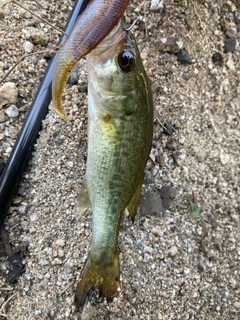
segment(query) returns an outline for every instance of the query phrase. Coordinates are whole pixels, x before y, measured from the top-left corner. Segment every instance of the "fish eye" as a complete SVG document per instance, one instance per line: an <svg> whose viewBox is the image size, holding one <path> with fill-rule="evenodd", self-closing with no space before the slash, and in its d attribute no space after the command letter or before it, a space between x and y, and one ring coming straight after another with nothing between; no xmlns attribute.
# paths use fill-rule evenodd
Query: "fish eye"
<svg viewBox="0 0 240 320"><path fill-rule="evenodd" d="M128 50L125 50L119 54L118 59L118 64L121 70L123 70L125 72L130 72L134 69L135 65L135 56L132 52Z"/></svg>

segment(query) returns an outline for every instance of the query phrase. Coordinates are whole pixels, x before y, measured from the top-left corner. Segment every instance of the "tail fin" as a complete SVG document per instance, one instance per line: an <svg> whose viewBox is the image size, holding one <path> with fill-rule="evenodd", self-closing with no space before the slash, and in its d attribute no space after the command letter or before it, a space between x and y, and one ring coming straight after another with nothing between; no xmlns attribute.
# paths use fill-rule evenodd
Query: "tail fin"
<svg viewBox="0 0 240 320"><path fill-rule="evenodd" d="M89 254L87 258L82 272L82 279L78 282L75 297L75 304L78 310L82 310L92 298L95 289L98 285L99 291L99 297L105 297L108 302L113 300L113 298L117 296L117 290L120 286L119 277L120 276L119 269L119 263L118 254L116 254L111 260L110 262L103 259L99 262L92 261Z"/></svg>

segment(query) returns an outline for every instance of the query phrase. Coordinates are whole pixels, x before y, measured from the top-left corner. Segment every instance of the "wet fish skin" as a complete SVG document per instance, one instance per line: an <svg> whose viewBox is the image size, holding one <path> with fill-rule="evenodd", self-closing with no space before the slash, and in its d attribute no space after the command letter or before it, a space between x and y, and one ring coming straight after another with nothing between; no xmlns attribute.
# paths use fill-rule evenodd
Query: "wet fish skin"
<svg viewBox="0 0 240 320"><path fill-rule="evenodd" d="M56 110L65 121L68 121L67 117L64 112L61 103L62 94L68 78L78 61L82 58L98 45L109 33L117 24L119 20L123 15L130 0L93 0L87 7L81 16L77 20L71 32L67 38L64 44L60 49L57 55L53 76L52 87L52 101Z"/></svg>
<svg viewBox="0 0 240 320"><path fill-rule="evenodd" d="M89 83L88 88L88 118L89 122L88 135L88 153L86 174L80 197L80 204L77 214L82 215L90 202L92 207L93 219L93 230L89 253L84 266L81 277L76 289L75 302L77 308L82 309L90 301L96 286L99 286L99 295L110 301L116 296L119 285L118 237L120 224L123 212L127 208L132 219L134 220L140 197L145 165L151 148L153 125L153 114L152 95L147 76L145 72L135 40L131 32L125 31L125 21L123 18L114 30L88 56ZM119 66L124 67L125 72Z"/></svg>

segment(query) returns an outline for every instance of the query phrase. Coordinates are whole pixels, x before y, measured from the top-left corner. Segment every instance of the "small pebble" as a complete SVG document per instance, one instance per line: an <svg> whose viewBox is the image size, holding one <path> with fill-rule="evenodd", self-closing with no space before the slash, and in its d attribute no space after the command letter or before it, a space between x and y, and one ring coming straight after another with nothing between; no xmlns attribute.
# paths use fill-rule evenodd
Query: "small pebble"
<svg viewBox="0 0 240 320"><path fill-rule="evenodd" d="M179 142L180 144L184 144L185 140L185 137L183 135L180 139L179 137Z"/></svg>
<svg viewBox="0 0 240 320"><path fill-rule="evenodd" d="M25 273L24 277L28 282L31 278L30 275L26 274Z"/></svg>
<svg viewBox="0 0 240 320"><path fill-rule="evenodd" d="M240 309L240 301L236 301L238 302L234 302L234 304L233 304L235 308Z"/></svg>
<svg viewBox="0 0 240 320"><path fill-rule="evenodd" d="M212 62L214 63L221 62L223 59L222 55L218 52L215 52L212 57Z"/></svg>
<svg viewBox="0 0 240 320"><path fill-rule="evenodd" d="M232 39L233 37L234 39L237 35L237 29L235 28L228 28L225 33L226 35L227 36Z"/></svg>
<svg viewBox="0 0 240 320"><path fill-rule="evenodd" d="M80 81L79 87L79 91L83 93L85 92L86 93L88 89L88 83L84 81L82 81L81 83Z"/></svg>
<svg viewBox="0 0 240 320"><path fill-rule="evenodd" d="M22 215L26 213L26 206L22 205L21 204L18 208L18 209L19 214L23 214Z"/></svg>
<svg viewBox="0 0 240 320"><path fill-rule="evenodd" d="M31 19L32 18L32 14L24 9L22 8L20 8L19 11L19 16L20 18Z"/></svg>
<svg viewBox="0 0 240 320"><path fill-rule="evenodd" d="M170 140L169 138L166 144L167 149L172 150L176 150L177 148L177 144L174 140L170 138Z"/></svg>
<svg viewBox="0 0 240 320"><path fill-rule="evenodd" d="M222 165L226 165L229 161L229 155L227 154L220 154L220 161Z"/></svg>
<svg viewBox="0 0 240 320"><path fill-rule="evenodd" d="M163 130L163 134L164 133L168 135L172 136L175 130L174 129L172 125L168 120L165 124L164 122Z"/></svg>
<svg viewBox="0 0 240 320"><path fill-rule="evenodd" d="M183 51L182 50L180 51L177 53L176 52L177 60L177 61L188 64L192 64L193 62L191 58Z"/></svg>
<svg viewBox="0 0 240 320"><path fill-rule="evenodd" d="M198 161L200 162L204 162L207 156L207 154L205 150L200 150L197 154Z"/></svg>
<svg viewBox="0 0 240 320"><path fill-rule="evenodd" d="M56 241L56 245L59 246L64 247L65 243L65 240L61 239L57 239Z"/></svg>
<svg viewBox="0 0 240 320"><path fill-rule="evenodd" d="M159 162L160 167L164 167L166 164L165 158L162 152L160 152L156 155L155 159L158 164Z"/></svg>
<svg viewBox="0 0 240 320"><path fill-rule="evenodd" d="M152 248L149 246L145 246L143 250L144 253L151 253L152 252Z"/></svg>
<svg viewBox="0 0 240 320"><path fill-rule="evenodd" d="M34 20L25 20L24 25L27 27L34 26L36 23L36 21Z"/></svg>
<svg viewBox="0 0 240 320"><path fill-rule="evenodd" d="M2 105L4 105L8 103L16 104L17 100L18 90L15 83L11 82L7 82L0 88L0 92L1 98L6 100L4 104L4 101Z"/></svg>
<svg viewBox="0 0 240 320"><path fill-rule="evenodd" d="M44 259L40 259L39 262L40 265L44 266L49 264L49 261Z"/></svg>
<svg viewBox="0 0 240 320"><path fill-rule="evenodd" d="M58 249L58 256L61 257L59 258L64 257L64 252L61 248L59 251Z"/></svg>
<svg viewBox="0 0 240 320"><path fill-rule="evenodd" d="M31 34L32 41L34 45L38 45L39 44L45 46L46 46L49 40L48 37L46 37L42 31L41 31L36 30L35 32L34 30Z"/></svg>
<svg viewBox="0 0 240 320"><path fill-rule="evenodd" d="M18 117L19 113L19 112L18 108L14 105L11 105L10 107L6 109L5 113L11 118L15 118Z"/></svg>
<svg viewBox="0 0 240 320"><path fill-rule="evenodd" d="M96 317L98 313L97 310L99 310L95 308L89 304L83 309L83 310L81 314L81 320L87 320L96 319ZM121 307L125 306L124 302L123 300L120 306Z"/></svg>
<svg viewBox="0 0 240 320"><path fill-rule="evenodd" d="M152 175L150 171L149 170L145 170L144 173L144 182L145 184L149 184L153 183L154 180Z"/></svg>
<svg viewBox="0 0 240 320"><path fill-rule="evenodd" d="M0 71L4 70L5 65L3 61L0 61Z"/></svg>
<svg viewBox="0 0 240 320"><path fill-rule="evenodd" d="M179 129L181 126L181 122L178 120L177 120L174 125L176 129Z"/></svg>
<svg viewBox="0 0 240 320"><path fill-rule="evenodd" d="M33 213L30 217L30 220L33 222L37 221L37 216L34 214Z"/></svg>
<svg viewBox="0 0 240 320"><path fill-rule="evenodd" d="M61 265L62 264L62 260L60 258L56 258L52 261L52 265Z"/></svg>
<svg viewBox="0 0 240 320"><path fill-rule="evenodd" d="M34 46L31 42L27 41L24 43L24 49L25 53L31 53L33 50Z"/></svg>
<svg viewBox="0 0 240 320"><path fill-rule="evenodd" d="M0 123L6 122L5 121L5 115L3 110L0 110Z"/></svg>
<svg viewBox="0 0 240 320"><path fill-rule="evenodd" d="M176 196L177 192L175 188L168 186L164 186L160 189L160 193L162 201L162 205L164 209L168 210L172 201Z"/></svg>
<svg viewBox="0 0 240 320"><path fill-rule="evenodd" d="M231 56L230 58L229 56L229 58L226 63L226 65L231 71L235 71L235 67L234 63Z"/></svg>
<svg viewBox="0 0 240 320"><path fill-rule="evenodd" d="M152 258L151 257L148 253L144 253L144 256L143 261L147 263L148 262L150 262L148 261Z"/></svg>
<svg viewBox="0 0 240 320"><path fill-rule="evenodd" d="M236 39L232 39L230 40L226 40L224 43L224 48L223 46L224 52L225 53L230 53L228 52L234 53L236 48L237 43Z"/></svg>
<svg viewBox="0 0 240 320"><path fill-rule="evenodd" d="M185 45L185 43L183 39L178 37L168 37L166 38L160 39L158 48L160 51L172 53L177 53L183 49Z"/></svg>
<svg viewBox="0 0 240 320"><path fill-rule="evenodd" d="M178 250L176 246L172 246L169 251L170 256L173 257L177 255L178 251Z"/></svg>
<svg viewBox="0 0 240 320"><path fill-rule="evenodd" d="M163 1L157 0L151 0L151 4L150 9L151 11L155 11L161 9L165 8L164 7L163 3L161 2Z"/></svg>
<svg viewBox="0 0 240 320"><path fill-rule="evenodd" d="M222 31L226 31L229 27L229 21L227 21L227 20L223 18L224 19L221 19L220 23L221 29Z"/></svg>
<svg viewBox="0 0 240 320"><path fill-rule="evenodd" d="M4 16L4 12L2 8L0 8L0 20L3 20L5 15Z"/></svg>
<svg viewBox="0 0 240 320"><path fill-rule="evenodd" d="M10 137L13 139L17 139L16 138L19 132L18 128L14 126L10 126L9 128L8 135Z"/></svg>
<svg viewBox="0 0 240 320"><path fill-rule="evenodd" d="M63 144L63 140L61 139L57 139L55 142L56 145L59 146Z"/></svg>
<svg viewBox="0 0 240 320"><path fill-rule="evenodd" d="M182 166L184 164L186 156L186 153L184 149L180 149L182 150L177 150L173 152L173 155L174 159L178 165Z"/></svg>
<svg viewBox="0 0 240 320"><path fill-rule="evenodd" d="M160 227L156 226L157 227L153 227L151 230L152 233L157 236L161 236L163 233L162 229Z"/></svg>
<svg viewBox="0 0 240 320"><path fill-rule="evenodd" d="M184 80L188 80L194 77L194 72L190 72L186 73L184 71L183 78Z"/></svg>

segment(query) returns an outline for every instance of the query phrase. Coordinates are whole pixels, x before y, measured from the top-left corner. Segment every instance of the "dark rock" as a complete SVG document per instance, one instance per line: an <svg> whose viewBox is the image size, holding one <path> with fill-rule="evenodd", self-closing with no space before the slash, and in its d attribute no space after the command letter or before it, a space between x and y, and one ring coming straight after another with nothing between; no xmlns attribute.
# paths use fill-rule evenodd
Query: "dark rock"
<svg viewBox="0 0 240 320"><path fill-rule="evenodd" d="M10 284L12 284L16 283L20 275L25 271L25 267L23 263L22 262L22 253L20 252L16 252L9 258L9 262L12 267L12 270L8 275L6 279L6 282Z"/></svg>
<svg viewBox="0 0 240 320"><path fill-rule="evenodd" d="M175 188L168 186L163 186L160 190L161 200L162 198L162 204L163 208L167 210L168 208L169 210L171 202L176 196L176 194L177 192Z"/></svg>
<svg viewBox="0 0 240 320"><path fill-rule="evenodd" d="M170 140L169 138L166 144L167 149L172 150L176 150L177 148L177 144L174 140L170 138Z"/></svg>
<svg viewBox="0 0 240 320"><path fill-rule="evenodd" d="M78 79L79 79L78 75L79 69L79 64L77 64L71 74L67 81L67 84L74 85L78 83Z"/></svg>
<svg viewBox="0 0 240 320"><path fill-rule="evenodd" d="M155 158L155 160L158 164L159 162L160 167L164 167L166 163L165 164L165 159L162 153L163 152L159 152Z"/></svg>
<svg viewBox="0 0 240 320"><path fill-rule="evenodd" d="M164 133L168 135L172 136L175 130L174 129L174 128L170 122L166 122L163 127L163 133Z"/></svg>
<svg viewBox="0 0 240 320"><path fill-rule="evenodd" d="M223 59L222 55L218 52L215 52L212 57L213 64L214 63L221 62Z"/></svg>
<svg viewBox="0 0 240 320"><path fill-rule="evenodd" d="M188 64L192 64L193 63L192 60L184 51L180 50L177 54L176 52L177 60L177 61Z"/></svg>
<svg viewBox="0 0 240 320"><path fill-rule="evenodd" d="M82 153L82 159L85 161L87 161L87 157L86 153Z"/></svg>
<svg viewBox="0 0 240 320"><path fill-rule="evenodd" d="M59 146L63 144L63 140L61 139L57 139L55 142L56 145Z"/></svg>
<svg viewBox="0 0 240 320"><path fill-rule="evenodd" d="M204 268L203 267L200 263L197 265L198 271L200 273L204 272Z"/></svg>
<svg viewBox="0 0 240 320"><path fill-rule="evenodd" d="M186 153L184 149L180 149L182 150L177 150L173 152L173 155L174 159L178 165L182 166L184 164L186 156Z"/></svg>
<svg viewBox="0 0 240 320"><path fill-rule="evenodd" d="M156 148L157 144L155 141L152 141L152 147L155 148Z"/></svg>
<svg viewBox="0 0 240 320"><path fill-rule="evenodd" d="M236 39L232 39L230 40L226 40L224 43L224 48L223 46L224 52L225 53L230 53L228 52L234 53L234 52L236 48L237 43Z"/></svg>
<svg viewBox="0 0 240 320"><path fill-rule="evenodd" d="M79 91L85 93L83 92L87 93L88 87L88 86L87 82L84 81L80 83L79 86Z"/></svg>
<svg viewBox="0 0 240 320"><path fill-rule="evenodd" d="M146 27L144 22L142 21L140 21L138 25L139 30L141 31L145 31Z"/></svg>
<svg viewBox="0 0 240 320"><path fill-rule="evenodd" d="M146 184L150 184L154 182L153 176L152 175L150 171L149 170L145 170L144 173L144 183Z"/></svg>
<svg viewBox="0 0 240 320"><path fill-rule="evenodd" d="M143 195L140 200L140 204L139 209L141 213L145 215L148 214L159 214L164 211L164 209L162 205L162 200L159 192L157 191L149 191Z"/></svg>

